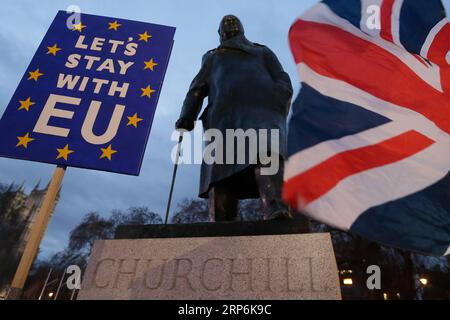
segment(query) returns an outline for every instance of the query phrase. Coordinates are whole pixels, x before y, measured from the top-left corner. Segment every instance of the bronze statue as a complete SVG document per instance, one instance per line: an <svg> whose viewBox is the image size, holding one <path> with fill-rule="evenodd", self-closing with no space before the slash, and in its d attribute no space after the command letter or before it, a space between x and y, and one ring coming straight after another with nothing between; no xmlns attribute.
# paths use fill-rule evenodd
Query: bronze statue
<svg viewBox="0 0 450 320"><path fill-rule="evenodd" d="M204 131L213 128L220 130L225 137L225 129L257 129L279 129L279 158L280 168L275 175L261 175L262 164L259 160L256 164L207 164L203 162L201 171L200 198L209 198L210 221L231 221L235 219L238 211L238 199L261 198L263 208L266 220L290 218L289 209L281 202L281 193L284 157L286 157L286 120L293 91L289 76L283 69L274 53L268 47L248 41L244 34L244 29L239 19L232 15L227 15L221 20L219 31L221 45L203 56L201 69L192 82L184 102L180 117L176 124L177 129L193 130L195 121L201 111L204 98L208 97L208 104L200 118L202 120ZM233 151L224 149L224 154Z"/></svg>

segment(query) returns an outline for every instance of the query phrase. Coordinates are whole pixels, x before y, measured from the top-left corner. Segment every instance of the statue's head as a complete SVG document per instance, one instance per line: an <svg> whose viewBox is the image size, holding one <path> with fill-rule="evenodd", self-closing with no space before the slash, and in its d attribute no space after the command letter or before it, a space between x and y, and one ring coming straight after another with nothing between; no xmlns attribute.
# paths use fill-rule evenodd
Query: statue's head
<svg viewBox="0 0 450 320"><path fill-rule="evenodd" d="M222 18L218 32L219 32L221 42L228 40L236 36L243 35L244 35L244 29L240 19L233 15L227 15Z"/></svg>

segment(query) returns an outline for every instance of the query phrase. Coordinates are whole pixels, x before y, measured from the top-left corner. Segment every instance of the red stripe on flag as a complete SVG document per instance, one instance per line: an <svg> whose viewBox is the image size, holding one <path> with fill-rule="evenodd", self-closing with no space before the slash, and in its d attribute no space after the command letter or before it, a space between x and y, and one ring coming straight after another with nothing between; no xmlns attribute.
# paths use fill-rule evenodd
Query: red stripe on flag
<svg viewBox="0 0 450 320"><path fill-rule="evenodd" d="M448 94L438 91L423 80L406 65L395 55L376 45L336 27L320 23L298 20L291 29L290 38L293 53L297 63L303 62L316 72L324 76L346 82L376 97L399 106L410 109L423 115L443 130L450 134L450 98Z"/></svg>
<svg viewBox="0 0 450 320"><path fill-rule="evenodd" d="M380 34L382 38L388 41L393 42L392 27L392 17L393 7L395 0L383 0L381 8L381 32Z"/></svg>
<svg viewBox="0 0 450 320"><path fill-rule="evenodd" d="M299 30L298 29L299 25L301 22L301 20L297 20L291 27L289 33L289 40L290 48L295 60L296 64L303 62L302 49L302 43L298 38L298 34Z"/></svg>
<svg viewBox="0 0 450 320"><path fill-rule="evenodd" d="M334 188L340 182L348 177L364 171L390 164L397 162L413 155L425 149L434 143L434 141L416 131L412 130L384 141L377 144L356 149L340 153L332 157L299 175L285 182L283 190L283 199L296 208L299 200L304 206L319 198Z"/></svg>

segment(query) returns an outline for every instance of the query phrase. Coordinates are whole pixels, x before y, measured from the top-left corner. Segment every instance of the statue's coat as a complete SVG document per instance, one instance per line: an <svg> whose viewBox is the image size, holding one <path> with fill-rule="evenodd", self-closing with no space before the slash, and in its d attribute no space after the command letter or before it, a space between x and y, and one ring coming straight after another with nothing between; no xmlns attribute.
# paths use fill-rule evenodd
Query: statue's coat
<svg viewBox="0 0 450 320"><path fill-rule="evenodd" d="M269 141L270 145L270 129L279 129L279 152L282 159L286 158L286 120L292 95L292 86L288 75L283 69L276 56L268 47L253 43L247 40L244 35L240 35L223 42L217 49L207 52L203 57L201 69L193 81L185 99L180 117L191 120L196 120L201 111L204 98L208 97L208 104L200 118L203 124L204 130L214 128L221 131L225 140L226 134L226 129L268 129ZM207 198L209 188L215 184L230 178L236 182L233 187L236 194L241 199L258 197L258 191L255 184L244 180L252 179L253 174L243 174L250 165L248 157L245 164L202 164L200 190L200 197ZM248 156L248 147L245 151Z"/></svg>

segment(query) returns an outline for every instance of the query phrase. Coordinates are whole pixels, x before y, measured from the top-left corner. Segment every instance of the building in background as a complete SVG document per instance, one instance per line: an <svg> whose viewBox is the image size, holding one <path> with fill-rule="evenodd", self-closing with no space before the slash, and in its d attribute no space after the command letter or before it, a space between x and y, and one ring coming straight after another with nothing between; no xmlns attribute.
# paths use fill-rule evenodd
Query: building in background
<svg viewBox="0 0 450 320"><path fill-rule="evenodd" d="M0 191L0 261L3 261L0 265L0 299L5 297L15 271L25 248L26 243L40 207L41 207L48 185L44 188L40 188L40 182L38 182L28 195L23 185L18 187L13 184L3 187Z"/></svg>

